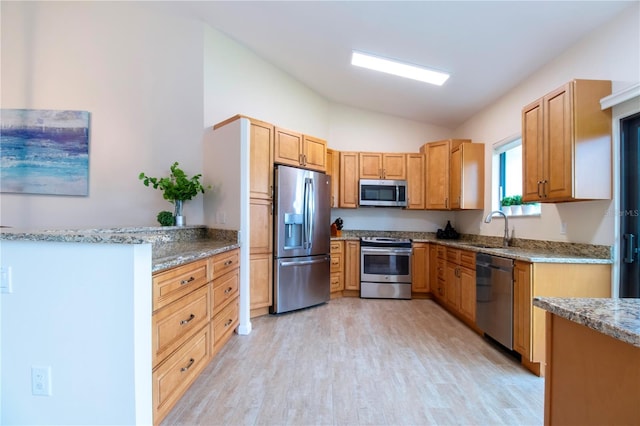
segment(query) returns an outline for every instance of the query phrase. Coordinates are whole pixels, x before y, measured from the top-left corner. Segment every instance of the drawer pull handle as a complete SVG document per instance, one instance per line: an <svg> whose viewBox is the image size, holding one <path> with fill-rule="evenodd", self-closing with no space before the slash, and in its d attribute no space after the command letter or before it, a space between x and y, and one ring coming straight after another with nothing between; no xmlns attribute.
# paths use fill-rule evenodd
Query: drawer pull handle
<svg viewBox="0 0 640 426"><path fill-rule="evenodd" d="M231 320L230 318L224 325L225 328L232 324L233 322L232 318Z"/></svg>
<svg viewBox="0 0 640 426"><path fill-rule="evenodd" d="M224 266L228 266L232 264L233 264L233 260L228 260L224 262Z"/></svg>
<svg viewBox="0 0 640 426"><path fill-rule="evenodd" d="M187 324L192 321L195 317L194 313L193 315L192 313L189 318L185 320L180 321L180 325L184 325Z"/></svg>
<svg viewBox="0 0 640 426"><path fill-rule="evenodd" d="M224 292L225 296L226 295L232 292L234 290L232 289L234 288L231 287L227 288Z"/></svg>
<svg viewBox="0 0 640 426"><path fill-rule="evenodd" d="M194 358L191 358L189 361L188 365L184 367L182 367L180 371L183 372L187 371L193 365L195 361Z"/></svg>
<svg viewBox="0 0 640 426"><path fill-rule="evenodd" d="M189 279L183 280L182 280L180 284L183 285L187 284L195 280L195 277L191 276Z"/></svg>

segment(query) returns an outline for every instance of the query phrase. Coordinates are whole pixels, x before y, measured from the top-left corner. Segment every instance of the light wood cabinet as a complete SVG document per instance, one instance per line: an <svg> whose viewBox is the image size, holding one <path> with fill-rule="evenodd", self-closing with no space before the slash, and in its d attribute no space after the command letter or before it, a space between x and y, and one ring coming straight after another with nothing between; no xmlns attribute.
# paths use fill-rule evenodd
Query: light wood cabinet
<svg viewBox="0 0 640 426"><path fill-rule="evenodd" d="M250 121L250 172L249 176L250 184L250 197L256 199L264 199L271 200L273 195L273 140L274 126L270 124L252 119Z"/></svg>
<svg viewBox="0 0 640 426"><path fill-rule="evenodd" d="M435 297L441 304L445 303L446 291L446 277L447 271L446 252L446 248L445 246L432 244L433 249L431 256L434 260L433 264L435 265L434 272L434 278L432 281L435 285L433 292Z"/></svg>
<svg viewBox="0 0 640 426"><path fill-rule="evenodd" d="M335 208L339 207L339 196L340 174L340 153L332 149L327 149L327 175L331 176L331 195L330 204L331 208Z"/></svg>
<svg viewBox="0 0 640 426"><path fill-rule="evenodd" d="M412 289L412 293L421 294L429 293L430 289L429 272L429 243L413 243L412 248L412 262L411 266L412 270L412 280L411 285Z"/></svg>
<svg viewBox="0 0 640 426"><path fill-rule="evenodd" d="M421 152L426 155L426 172L425 205L426 209L444 210L457 209L484 209L484 144L474 143L467 139L451 139L427 143L421 147Z"/></svg>
<svg viewBox="0 0 640 426"><path fill-rule="evenodd" d="M557 297L611 297L611 266L606 264L570 264L548 263L531 263L516 261L514 269L514 307L513 311L514 331L514 349L522 355L522 364L537 375L544 376L546 351L545 344L545 311L533 305L533 298L538 296Z"/></svg>
<svg viewBox="0 0 640 426"><path fill-rule="evenodd" d="M272 253L272 245L273 237L272 233L273 225L273 218L272 214L273 204L271 200L256 199L252 198L249 205L250 211L250 254L268 254Z"/></svg>
<svg viewBox="0 0 640 426"><path fill-rule="evenodd" d="M445 276L444 287L444 300L448 309L453 313L470 324L475 325L476 308L475 310L476 300L475 252L447 247L446 252Z"/></svg>
<svg viewBox="0 0 640 426"><path fill-rule="evenodd" d="M351 290L360 291L360 241L345 241L345 250L344 263L345 279L344 286L345 290Z"/></svg>
<svg viewBox="0 0 640 426"><path fill-rule="evenodd" d="M420 153L413 154L407 154L407 205L407 209L425 210L425 183L426 179L425 172L425 155Z"/></svg>
<svg viewBox="0 0 640 426"><path fill-rule="evenodd" d="M239 322L238 304L239 296L239 249L235 249L153 274L152 353L152 380L153 422L159 424L182 396L215 354L231 337ZM216 325L224 316L224 333Z"/></svg>
<svg viewBox="0 0 640 426"><path fill-rule="evenodd" d="M484 184L485 180L484 167L484 156L485 148L484 144L476 143L463 143L452 149L450 160L450 192L449 196L451 209L484 209Z"/></svg>
<svg viewBox="0 0 640 426"><path fill-rule="evenodd" d="M330 280L332 297L334 297L340 292L344 290L344 241L331 241L330 248L331 261L330 270Z"/></svg>
<svg viewBox="0 0 640 426"><path fill-rule="evenodd" d="M273 257L272 253L255 253L250 256L250 274L251 278L250 283L250 316L253 317L268 313L268 309L272 304Z"/></svg>
<svg viewBox="0 0 640 426"><path fill-rule="evenodd" d="M307 135L277 127L276 126L275 131L274 156L274 162L287 165L325 172L326 170L326 141Z"/></svg>
<svg viewBox="0 0 640 426"><path fill-rule="evenodd" d="M611 82L595 80L574 80L522 108L523 184L523 200L534 202L557 202L611 198L612 173L611 144L611 109L601 110L599 100L611 93Z"/></svg>
<svg viewBox="0 0 640 426"><path fill-rule="evenodd" d="M339 164L340 171L339 176L339 208L357 208L359 201L359 181L358 177L359 169L359 156L357 152L340 152L339 159L340 157Z"/></svg>
<svg viewBox="0 0 640 426"><path fill-rule="evenodd" d="M377 179L402 180L406 180L406 155L399 153L388 153L362 152L359 155L359 179Z"/></svg>

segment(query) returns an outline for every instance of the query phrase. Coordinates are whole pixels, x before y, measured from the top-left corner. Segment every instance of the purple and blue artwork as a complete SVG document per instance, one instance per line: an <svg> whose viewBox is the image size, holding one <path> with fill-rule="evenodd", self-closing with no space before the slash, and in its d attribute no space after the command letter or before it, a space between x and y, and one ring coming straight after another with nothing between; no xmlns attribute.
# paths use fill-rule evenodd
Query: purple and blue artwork
<svg viewBox="0 0 640 426"><path fill-rule="evenodd" d="M0 192L9 193L84 196L88 196L89 152L89 112L83 111L53 110L3 109L0 112Z"/></svg>

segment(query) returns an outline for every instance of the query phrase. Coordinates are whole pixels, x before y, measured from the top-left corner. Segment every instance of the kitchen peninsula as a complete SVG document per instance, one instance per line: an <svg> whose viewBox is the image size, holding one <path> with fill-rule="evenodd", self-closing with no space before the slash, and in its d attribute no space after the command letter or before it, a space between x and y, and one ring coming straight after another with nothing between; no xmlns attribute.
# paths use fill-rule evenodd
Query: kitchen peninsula
<svg viewBox="0 0 640 426"><path fill-rule="evenodd" d="M572 424L591 425L614 424L637 424L640 414L640 299L541 298L534 299L534 305L546 310L547 338L547 375L545 383L545 424Z"/></svg>
<svg viewBox="0 0 640 426"><path fill-rule="evenodd" d="M3 229L0 233L3 272L5 276L1 301L3 346L12 350L3 352L3 382L9 384L14 402L6 420L29 418L33 424L91 423L97 419L110 424L157 424L183 392L231 335L229 330L238 327L238 246L236 233L196 227L144 227L99 229L30 231ZM52 404L50 409L33 412L32 395L28 373L33 365L46 367L50 372L51 394L42 402ZM89 391L96 383L100 383L100 397Z"/></svg>

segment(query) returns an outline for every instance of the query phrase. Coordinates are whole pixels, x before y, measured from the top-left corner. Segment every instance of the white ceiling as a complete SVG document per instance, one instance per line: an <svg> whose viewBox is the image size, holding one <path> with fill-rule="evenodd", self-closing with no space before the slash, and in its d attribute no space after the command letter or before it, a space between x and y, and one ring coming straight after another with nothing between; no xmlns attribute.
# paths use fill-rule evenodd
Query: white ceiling
<svg viewBox="0 0 640 426"><path fill-rule="evenodd" d="M450 128L454 128L516 86L531 74L593 30L618 14L636 1L351 1L221 1L181 2L181 6L215 28L239 42L331 101L365 109ZM453 76L441 87L383 74L350 65L350 56L353 49L449 72Z"/></svg>

